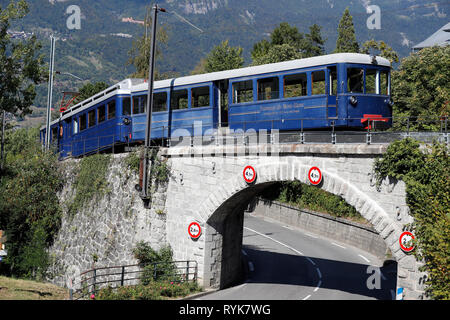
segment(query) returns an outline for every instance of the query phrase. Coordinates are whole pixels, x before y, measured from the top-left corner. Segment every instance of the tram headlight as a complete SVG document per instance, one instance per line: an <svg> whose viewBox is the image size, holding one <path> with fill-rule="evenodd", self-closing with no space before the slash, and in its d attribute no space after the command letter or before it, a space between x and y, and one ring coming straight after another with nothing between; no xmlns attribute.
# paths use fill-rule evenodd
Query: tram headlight
<svg viewBox="0 0 450 320"><path fill-rule="evenodd" d="M355 96L351 96L349 99L350 104L354 106L356 105L358 101L356 97Z"/></svg>
<svg viewBox="0 0 450 320"><path fill-rule="evenodd" d="M128 125L132 122L131 121L129 118L125 118L124 117L123 122L125 125Z"/></svg>
<svg viewBox="0 0 450 320"><path fill-rule="evenodd" d="M394 101L391 97L388 101L388 105L391 107L395 106L394 105Z"/></svg>

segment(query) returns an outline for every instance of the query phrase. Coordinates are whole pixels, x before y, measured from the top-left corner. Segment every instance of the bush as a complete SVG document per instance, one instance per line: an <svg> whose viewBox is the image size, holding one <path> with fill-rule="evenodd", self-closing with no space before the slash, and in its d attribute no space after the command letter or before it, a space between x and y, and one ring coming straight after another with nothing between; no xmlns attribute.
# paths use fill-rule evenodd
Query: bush
<svg viewBox="0 0 450 320"><path fill-rule="evenodd" d="M373 165L378 176L376 180L380 181L389 176L401 179L406 183L406 200L411 214L414 218L411 228L415 235L416 248L414 255L425 263L421 271L426 271L429 276L427 283L426 294L434 299L450 299L450 197L450 164L447 145L435 143L426 151L422 152L418 142L411 139L396 142L390 145L382 159L378 159Z"/></svg>

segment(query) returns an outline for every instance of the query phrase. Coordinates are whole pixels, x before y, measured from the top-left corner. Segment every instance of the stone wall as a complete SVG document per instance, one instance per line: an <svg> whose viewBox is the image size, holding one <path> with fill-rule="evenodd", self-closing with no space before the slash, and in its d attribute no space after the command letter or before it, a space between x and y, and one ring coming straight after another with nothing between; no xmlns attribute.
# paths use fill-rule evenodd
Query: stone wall
<svg viewBox="0 0 450 320"><path fill-rule="evenodd" d="M344 219L321 213L311 211L304 209L300 210L291 206L274 201L265 200L257 198L250 209L253 215L273 220L291 226L302 229L308 232L329 238L356 247L373 254L383 260L386 258L387 247L382 237L369 225L365 225Z"/></svg>
<svg viewBox="0 0 450 320"><path fill-rule="evenodd" d="M51 268L50 281L58 285L67 286L69 277L76 277L79 273L95 267L113 266L138 263L131 252L139 241L149 242L152 247L157 250L166 244L166 219L165 210L166 186L161 186L154 191L153 200L154 205L147 209L134 187L138 180L138 175L126 166L126 159L130 154L113 155L107 172L108 190L101 199L93 199L90 203L86 203L84 208L72 217L67 212L67 205L74 196L76 191L73 187L74 180L80 160L76 159L65 160L62 164L65 176L65 187L59 195L61 205L64 211L60 231L49 251L53 263Z"/></svg>

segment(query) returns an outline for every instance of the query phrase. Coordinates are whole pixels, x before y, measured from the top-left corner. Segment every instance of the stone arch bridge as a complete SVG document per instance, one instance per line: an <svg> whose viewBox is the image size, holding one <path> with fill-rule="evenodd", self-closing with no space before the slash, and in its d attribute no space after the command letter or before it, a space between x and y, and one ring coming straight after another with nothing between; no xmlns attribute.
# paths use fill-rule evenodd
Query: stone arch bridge
<svg viewBox="0 0 450 320"><path fill-rule="evenodd" d="M276 145L266 144L254 146L201 146L197 147L185 146L162 149L161 154L168 159L171 169L171 178L167 190L166 207L166 240L173 250L175 259L182 260L196 260L198 264L199 278L205 287L223 288L234 282L239 268L243 229L243 212L253 198L262 190L275 182L297 180L303 183L308 183L307 173L313 165L321 169L323 180L319 187L344 199L369 221L385 242L398 264L397 287L405 287L405 298L416 299L421 297L424 291L423 282L424 274L418 271L420 263L416 261L413 255L403 252L399 243L399 236L405 230L405 226L413 221L405 201L405 184L400 181L384 181L380 188L376 188L372 163L386 151L388 145L349 144L280 144ZM256 169L256 181L249 186L243 178L243 170L248 164ZM203 232L198 239L192 239L188 233L188 225L194 221L200 224Z"/></svg>

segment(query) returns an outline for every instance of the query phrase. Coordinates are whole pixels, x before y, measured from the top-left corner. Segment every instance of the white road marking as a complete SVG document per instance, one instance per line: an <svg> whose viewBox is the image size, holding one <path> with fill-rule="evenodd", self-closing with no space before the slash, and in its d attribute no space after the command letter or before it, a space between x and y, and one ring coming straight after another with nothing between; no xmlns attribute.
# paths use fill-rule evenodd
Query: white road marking
<svg viewBox="0 0 450 320"><path fill-rule="evenodd" d="M266 235L249 228L245 227L243 228L246 229L259 235L269 239L291 250L303 256L304 254L301 252L293 248L292 247L285 244Z"/></svg>
<svg viewBox="0 0 450 320"><path fill-rule="evenodd" d="M316 265L314 261L308 257L305 258L309 261L309 262L315 266Z"/></svg>
<svg viewBox="0 0 450 320"><path fill-rule="evenodd" d="M309 295L304 298L301 300L308 300L306 299L310 298L311 295Z"/></svg>
<svg viewBox="0 0 450 320"><path fill-rule="evenodd" d="M306 235L313 238L317 239L318 237L314 235L307 233L303 233Z"/></svg>
<svg viewBox="0 0 450 320"><path fill-rule="evenodd" d="M344 249L346 249L346 247L345 247L333 242L331 242L331 244L341 248Z"/></svg>
<svg viewBox="0 0 450 320"><path fill-rule="evenodd" d="M316 270L320 279L322 278L322 275L319 268L316 268Z"/></svg>
<svg viewBox="0 0 450 320"><path fill-rule="evenodd" d="M320 279L319 282L317 286L314 290L315 293L320 287L322 282Z"/></svg>
<svg viewBox="0 0 450 320"><path fill-rule="evenodd" d="M284 228L291 230L293 230L293 228L289 226L281 226Z"/></svg>
<svg viewBox="0 0 450 320"><path fill-rule="evenodd" d="M366 262L370 263L370 260L363 256L364 255L358 254L358 256L359 256L365 260Z"/></svg>

